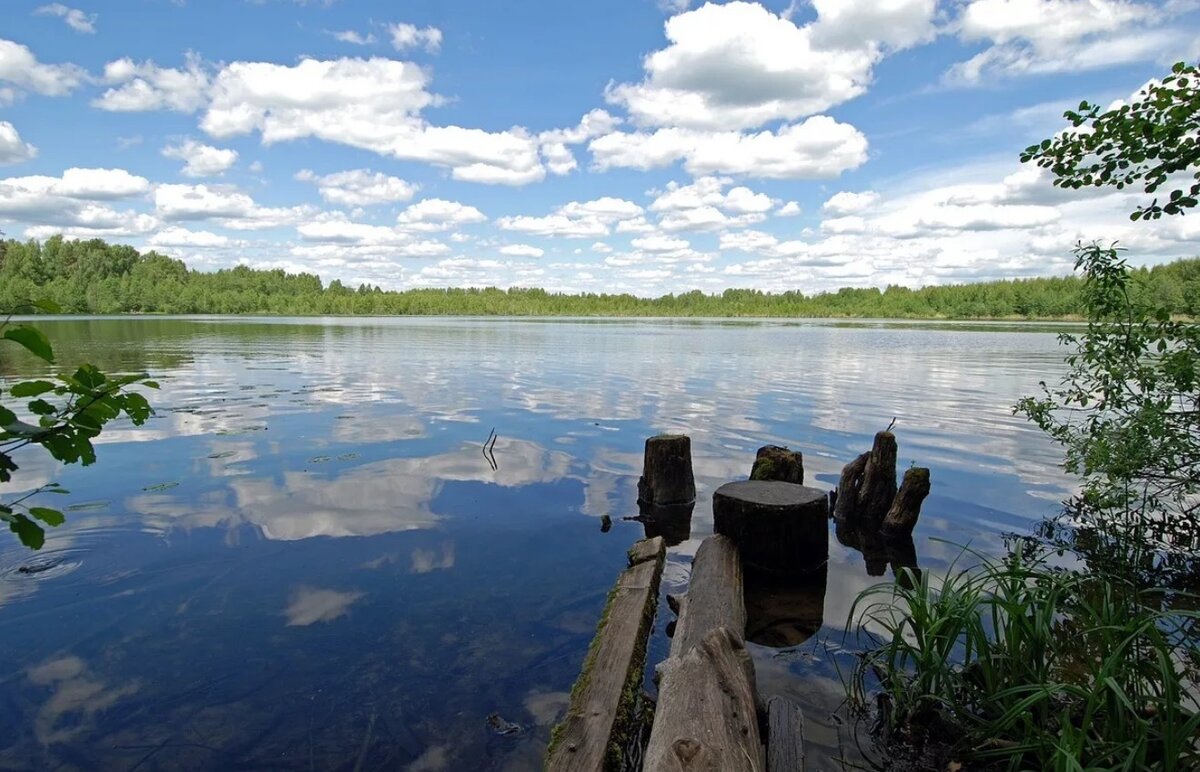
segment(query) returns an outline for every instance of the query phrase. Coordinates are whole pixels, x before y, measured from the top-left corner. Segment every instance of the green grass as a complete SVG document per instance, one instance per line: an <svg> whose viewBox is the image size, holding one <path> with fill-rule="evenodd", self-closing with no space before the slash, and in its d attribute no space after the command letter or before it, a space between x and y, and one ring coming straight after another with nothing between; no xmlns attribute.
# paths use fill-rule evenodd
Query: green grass
<svg viewBox="0 0 1200 772"><path fill-rule="evenodd" d="M961 558L980 561L967 569L953 566L942 576L905 570L894 584L880 584L862 593L851 610L849 625L872 640L848 683L852 702L865 708L877 683L884 743L919 748L934 746L943 760L1009 770L1184 770L1200 768L1200 716L1196 684L1184 661L1196 612L1159 610L1147 605L1160 595L1119 579L1049 567L1045 550L1027 544L994 561L965 550Z"/></svg>

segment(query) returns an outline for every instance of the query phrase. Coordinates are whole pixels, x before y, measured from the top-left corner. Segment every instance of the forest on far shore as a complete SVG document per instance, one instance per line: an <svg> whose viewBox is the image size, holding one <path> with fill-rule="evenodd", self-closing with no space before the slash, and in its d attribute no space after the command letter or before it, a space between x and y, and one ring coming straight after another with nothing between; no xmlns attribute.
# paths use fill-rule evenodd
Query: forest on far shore
<svg viewBox="0 0 1200 772"><path fill-rule="evenodd" d="M458 315L545 316L845 317L935 319L1068 319L1082 317L1081 280L1074 276L1009 280L927 287L845 288L832 292L807 295L797 291L770 293L749 289L729 289L715 296L696 291L648 299L626 294L561 294L533 288L425 289L386 291L370 286L349 287L336 280L325 286L317 275L241 267L213 272L192 271L181 261L153 252L142 253L127 245L111 245L102 240L70 241L54 236L44 242L0 241L0 310L13 311L32 300L51 299L67 313ZM1200 317L1200 257L1132 271L1134 292L1183 316Z"/></svg>

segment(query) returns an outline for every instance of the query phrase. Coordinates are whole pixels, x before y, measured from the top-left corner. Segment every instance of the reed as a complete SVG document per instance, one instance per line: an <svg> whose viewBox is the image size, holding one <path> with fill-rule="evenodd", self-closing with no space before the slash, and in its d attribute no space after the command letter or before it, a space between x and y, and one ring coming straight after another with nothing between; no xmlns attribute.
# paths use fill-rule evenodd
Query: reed
<svg viewBox="0 0 1200 772"><path fill-rule="evenodd" d="M873 683L880 689L879 717L885 743L935 749L943 759L1008 770L1184 770L1200 768L1200 717L1197 684L1185 661L1197 612L1159 609L1150 604L1163 596L1117 578L1051 567L1045 550L1029 542L1000 559L989 559L967 549L944 575L906 570L895 583L876 585L858 596L847 623L872 643L861 657L849 684L852 702L865 709ZM957 565L971 559L970 568Z"/></svg>

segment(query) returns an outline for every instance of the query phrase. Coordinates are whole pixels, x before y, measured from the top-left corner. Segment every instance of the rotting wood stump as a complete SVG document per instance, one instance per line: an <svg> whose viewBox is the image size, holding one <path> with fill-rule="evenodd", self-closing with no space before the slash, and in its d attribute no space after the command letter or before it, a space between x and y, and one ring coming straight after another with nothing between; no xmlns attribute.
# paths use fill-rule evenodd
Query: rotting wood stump
<svg viewBox="0 0 1200 772"><path fill-rule="evenodd" d="M905 471L903 481L881 526L881 533L886 537L911 536L919 517L922 503L929 493L931 486L929 468L912 467Z"/></svg>
<svg viewBox="0 0 1200 772"><path fill-rule="evenodd" d="M857 493L856 513L858 517L865 518L877 524L881 522L890 508L897 492L896 474L897 444L895 436L889 431L883 431L876 434L862 474L861 486Z"/></svg>
<svg viewBox="0 0 1200 772"><path fill-rule="evenodd" d="M738 548L746 569L784 576L803 576L820 569L828 560L828 499L826 493L814 488L777 481L740 481L724 484L713 495L714 531L729 537Z"/></svg>
<svg viewBox="0 0 1200 772"><path fill-rule="evenodd" d="M643 473L638 482L638 504L661 507L684 505L695 501L695 486L689 437L685 435L659 435L646 439L644 454Z"/></svg>
<svg viewBox="0 0 1200 772"><path fill-rule="evenodd" d="M661 537L637 542L628 552L629 566L619 577L609 597L579 677L573 688L566 716L554 729L547 751L545 769L551 772L600 772L619 769L621 751L628 745L637 726L637 709L645 667L647 644L658 603L658 590L665 558L665 546Z"/></svg>
<svg viewBox="0 0 1200 772"><path fill-rule="evenodd" d="M749 480L776 481L786 482L802 485L804 481L803 455L798 451L792 451L785 447L768 445L758 449L750 474Z"/></svg>

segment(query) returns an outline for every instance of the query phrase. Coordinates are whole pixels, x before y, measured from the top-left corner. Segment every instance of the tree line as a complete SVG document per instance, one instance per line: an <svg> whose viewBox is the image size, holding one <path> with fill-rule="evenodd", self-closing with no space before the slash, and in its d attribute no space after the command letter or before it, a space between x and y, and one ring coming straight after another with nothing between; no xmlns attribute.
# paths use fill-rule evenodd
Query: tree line
<svg viewBox="0 0 1200 772"><path fill-rule="evenodd" d="M463 315L541 316L822 317L960 319L1070 319L1085 315L1080 279L1074 276L1006 280L919 288L850 288L808 295L795 291L768 293L751 289L729 289L711 296L698 290L648 299L626 294L563 294L532 288L460 288L386 291L374 286L347 287L336 279L327 285L315 274L253 269L243 266L208 273L189 269L181 260L99 240L67 240L57 236L44 241L0 240L0 308L13 309L33 299L47 299L68 313ZM1200 316L1200 258L1131 271L1131 291L1183 316Z"/></svg>

